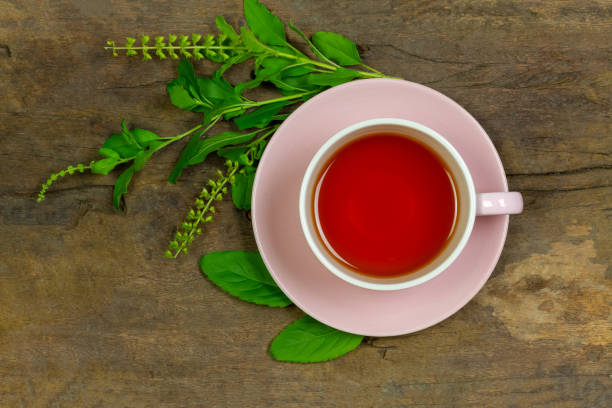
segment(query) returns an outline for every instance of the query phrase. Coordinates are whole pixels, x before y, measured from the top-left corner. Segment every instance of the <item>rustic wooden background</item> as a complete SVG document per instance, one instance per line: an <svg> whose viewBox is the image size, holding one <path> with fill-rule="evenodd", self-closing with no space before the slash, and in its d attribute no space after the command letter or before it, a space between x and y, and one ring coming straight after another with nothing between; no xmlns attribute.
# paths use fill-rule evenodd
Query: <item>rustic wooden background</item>
<svg viewBox="0 0 612 408"><path fill-rule="evenodd" d="M612 403L611 240L612 120L612 2L608 0L520 1L269 0L264 2L285 21L291 19L307 33L328 29L342 33L359 43L367 63L385 72L431 86L461 103L481 122L499 150L512 189L524 192L526 212L512 218L506 248L492 278L478 296L457 314L434 327L412 335L369 340L348 356L324 364L298 365L275 362L267 354L268 343L283 327L303 314L294 307L281 310L255 306L230 297L200 275L197 255L220 249L256 249L249 220L225 201L212 228L193 247L193 253L176 261L160 258L174 227L181 220L196 191L220 163L215 161L188 170L177 187L165 181L181 146L175 146L155 156L131 184L125 215L111 208L112 176L78 175L55 185L44 204L35 204L37 187L50 173L73 163L91 161L102 142L119 128L120 119L169 137L193 126L199 117L176 110L169 102L163 85L175 76L176 62L111 57L102 47L107 39L121 40L126 35L213 32L215 15L223 14L235 25L243 23L240 1L0 0L0 359L0 406L13 407L409 407L417 406L532 407L609 407ZM199 72L210 73L213 65L198 63Z"/></svg>

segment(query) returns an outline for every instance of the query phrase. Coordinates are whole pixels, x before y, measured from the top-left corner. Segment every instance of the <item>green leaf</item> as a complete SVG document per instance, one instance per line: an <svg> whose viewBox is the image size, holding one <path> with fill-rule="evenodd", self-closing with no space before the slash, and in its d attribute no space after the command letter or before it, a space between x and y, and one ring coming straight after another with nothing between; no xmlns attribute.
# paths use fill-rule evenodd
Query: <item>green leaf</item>
<svg viewBox="0 0 612 408"><path fill-rule="evenodd" d="M100 174L107 175L118 163L117 158L108 157L104 159L96 161L91 168L91 172L96 174Z"/></svg>
<svg viewBox="0 0 612 408"><path fill-rule="evenodd" d="M136 128L131 130L127 129L124 120L122 123L122 133L113 135L105 141L104 145L98 152L108 158L96 162L92 168L92 172L100 174L108 174L115 166L120 158L127 159L144 155L148 155L147 159L150 157L161 142L156 134L148 130ZM140 162L135 170L139 170Z"/></svg>
<svg viewBox="0 0 612 408"><path fill-rule="evenodd" d="M113 205L116 209L120 209L121 200L122 196L127 192L127 188L130 182L135 171L134 166L130 166L120 175L116 181L114 186L113 197Z"/></svg>
<svg viewBox="0 0 612 408"><path fill-rule="evenodd" d="M138 171L142 169L148 160L152 155L154 152L154 150L143 150L138 153L134 159L134 167L136 171Z"/></svg>
<svg viewBox="0 0 612 408"><path fill-rule="evenodd" d="M262 128L268 125L273 120L275 115L285 106L293 102L291 101L280 101L278 102L272 103L262 106L251 112L242 115L234 119L234 122L240 130L248 129L253 127Z"/></svg>
<svg viewBox="0 0 612 408"><path fill-rule="evenodd" d="M203 162L208 155L209 154L223 147L248 142L259 132L259 130L248 133L244 133L229 131L204 139L200 140L194 155L189 159L189 165L197 164Z"/></svg>
<svg viewBox="0 0 612 408"><path fill-rule="evenodd" d="M266 57L259 59L255 70L256 78L249 83L239 84L237 88L241 86L251 88L258 86L261 82L266 81L272 82L277 88L291 92L298 93L318 87L308 83L305 75L299 75L303 73L307 74L313 70L312 66L300 65L289 59L277 57Z"/></svg>
<svg viewBox="0 0 612 408"><path fill-rule="evenodd" d="M182 76L174 80L168 84L168 89L172 103L179 108L204 113L205 122L209 122L218 116L223 115L228 108L239 108L243 101L232 85L226 81L221 70L216 70L212 77L201 78L195 77L192 66L189 62L185 62L181 67L180 71Z"/></svg>
<svg viewBox="0 0 612 408"><path fill-rule="evenodd" d="M309 316L305 316L288 326L272 341L269 352L277 360L281 361L305 363L320 362L330 360L341 356L356 348L363 341L363 336L347 333L333 328L321 323Z"/></svg>
<svg viewBox="0 0 612 408"><path fill-rule="evenodd" d="M231 66L239 64L245 61L254 56L254 54L250 53L239 53L229 58L217 71L218 72L222 75L225 71L231 67Z"/></svg>
<svg viewBox="0 0 612 408"><path fill-rule="evenodd" d="M281 71L293 62L284 58L272 57L268 57L263 59L256 65L255 72L256 77L253 80L237 84L235 89L237 94L242 94L245 89L251 89L258 86L265 81L272 81L276 78L279 78Z"/></svg>
<svg viewBox="0 0 612 408"><path fill-rule="evenodd" d="M280 19L274 15L263 5L257 0L244 0L244 14L248 25L257 37L263 42L270 45L282 45L286 44L286 39L284 29L284 25Z"/></svg>
<svg viewBox="0 0 612 408"><path fill-rule="evenodd" d="M296 48L291 45L287 43L283 45L270 45L269 48L275 51L280 53L292 55L296 57L299 59L305 60L309 60L310 58ZM292 61L296 61L292 58L291 59Z"/></svg>
<svg viewBox="0 0 612 408"><path fill-rule="evenodd" d="M218 156L228 159L232 161L238 161L240 157L246 153L250 146L229 146L231 147L226 147L218 150L217 153Z"/></svg>
<svg viewBox="0 0 612 408"><path fill-rule="evenodd" d="M227 23L223 16L219 15L216 19L216 24L219 30L226 35L230 40L235 41L239 41L240 37L231 25Z"/></svg>
<svg viewBox="0 0 612 408"><path fill-rule="evenodd" d="M103 145L102 150L108 153L110 150L114 151L122 158L130 158L134 156L142 149L137 145L134 140L128 137L123 133L119 134L115 134L108 138Z"/></svg>
<svg viewBox="0 0 612 408"><path fill-rule="evenodd" d="M315 85L328 86L332 87L338 85L348 82L356 78L361 77L358 71L343 68L339 68L335 71L330 73L312 74L308 75L308 82Z"/></svg>
<svg viewBox="0 0 612 408"><path fill-rule="evenodd" d="M194 88L195 92L199 94L199 90L198 85L196 78L194 69L192 63L186 59L182 59L178 65L178 71L179 77L183 78L187 81L187 85Z"/></svg>
<svg viewBox="0 0 612 408"><path fill-rule="evenodd" d="M171 183L175 184L178 178L186 167L203 162L209 154L216 151L221 148L228 146L248 142L260 131L258 130L253 132L247 133L233 132L231 131L203 139L200 139L202 132L199 132L193 135L184 149L169 177Z"/></svg>
<svg viewBox="0 0 612 408"><path fill-rule="evenodd" d="M230 294L248 302L275 307L285 307L292 303L278 287L268 272L259 254L255 252L233 251L212 252L203 256L200 261L202 272L215 284Z"/></svg>
<svg viewBox="0 0 612 408"><path fill-rule="evenodd" d="M264 150L267 145L268 141L264 139L264 140L259 141L256 146L257 149L254 154L254 158L257 160L258 160L262 157L263 153ZM280 120L284 120L284 117L283 119Z"/></svg>
<svg viewBox="0 0 612 408"><path fill-rule="evenodd" d="M247 155L249 154L242 154L238 159L239 164L246 166L251 166L254 164L254 160Z"/></svg>
<svg viewBox="0 0 612 408"><path fill-rule="evenodd" d="M184 148L171 173L169 176L168 181L173 184L176 184L178 178L182 173L183 169L187 167L190 158L194 155L198 145L200 138L204 132L203 130L193 134L190 138L187 144Z"/></svg>
<svg viewBox="0 0 612 408"><path fill-rule="evenodd" d="M337 33L325 32L317 32L312 36L312 40L316 47L328 58L343 66L357 65L361 64L361 60L355 44L350 40Z"/></svg>
<svg viewBox="0 0 612 408"><path fill-rule="evenodd" d="M224 118L225 120L229 120L233 118L234 117L239 116L246 112L247 108L240 108L242 109L231 110L224 114Z"/></svg>
<svg viewBox="0 0 612 408"><path fill-rule="evenodd" d="M141 146L145 147L150 145L152 141L158 140L160 138L155 133L148 130L137 128L135 128L130 131L134 137L134 138Z"/></svg>
<svg viewBox="0 0 612 408"><path fill-rule="evenodd" d="M99 154L107 157L116 159L120 159L120 157L119 153L112 149L103 147L98 150L98 152Z"/></svg>
<svg viewBox="0 0 612 408"><path fill-rule="evenodd" d="M292 22L290 20L289 25L289 27L301 37L309 46L311 50L321 61L336 65L328 58L314 45L312 41L311 42L302 31L295 26L294 26Z"/></svg>
<svg viewBox="0 0 612 408"><path fill-rule="evenodd" d="M247 166L236 174L235 178L235 182L232 187L232 199L236 208L244 210L248 210L251 209L251 202L252 190L256 171L255 167Z"/></svg>
<svg viewBox="0 0 612 408"><path fill-rule="evenodd" d="M177 78L168 83L167 88L172 104L181 109L186 110L190 110L192 111L201 106L201 105L190 93L186 88L185 90L184 80L181 78Z"/></svg>
<svg viewBox="0 0 612 408"><path fill-rule="evenodd" d="M256 68L256 74L259 74L259 72L263 72L268 75L279 72L291 65L295 64L295 61L284 58L272 56L271 57L261 58L257 67Z"/></svg>
<svg viewBox="0 0 612 408"><path fill-rule="evenodd" d="M253 32L245 27L241 27L241 37L244 44L250 52L255 53L260 53L265 51L266 47L261 43L259 41L255 36Z"/></svg>
<svg viewBox="0 0 612 408"><path fill-rule="evenodd" d="M197 80L203 96L210 104L209 108L196 110L204 113L206 120L212 120L212 118L223 114L230 108L240 108L244 101L232 85L227 82L218 69L210 78L198 78Z"/></svg>
<svg viewBox="0 0 612 408"><path fill-rule="evenodd" d="M306 75L312 72L316 71L316 68L310 64L299 65L289 66L285 67L281 72L282 78L300 76Z"/></svg>
<svg viewBox="0 0 612 408"><path fill-rule="evenodd" d="M200 89L201 80L195 76L192 63L186 59L182 59L179 63L178 68L179 77L171 81L167 86L168 91L172 103L181 109L189 110L199 112L204 112L213 108L212 102L206 97L204 92Z"/></svg>
<svg viewBox="0 0 612 408"><path fill-rule="evenodd" d="M202 78L198 78L197 81L202 93L209 99L218 101L222 101L230 98L239 102L240 101L236 96L234 92L234 88L222 77L216 77L212 77Z"/></svg>
<svg viewBox="0 0 612 408"><path fill-rule="evenodd" d="M306 76L295 77L277 78L270 81L286 95L305 92L314 90L319 91L323 89L322 86L310 83L308 79L308 75L304 75Z"/></svg>

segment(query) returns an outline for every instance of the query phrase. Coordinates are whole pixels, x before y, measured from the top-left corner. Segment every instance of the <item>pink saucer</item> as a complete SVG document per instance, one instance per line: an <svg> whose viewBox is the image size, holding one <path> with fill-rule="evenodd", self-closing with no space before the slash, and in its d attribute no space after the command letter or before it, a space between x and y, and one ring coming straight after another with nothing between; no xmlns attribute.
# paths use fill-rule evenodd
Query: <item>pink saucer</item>
<svg viewBox="0 0 612 408"><path fill-rule="evenodd" d="M460 309L481 289L493 270L503 248L509 219L508 215L477 217L471 237L462 253L450 267L434 279L412 288L388 292L359 288L339 279L321 265L309 248L300 226L298 204L300 184L310 160L322 144L338 131L352 124L368 119L383 117L403 118L421 123L442 134L461 154L472 175L477 192L507 192L507 184L502 164L492 142L477 121L456 102L436 91L416 83L391 79L368 79L337 86L314 97L297 109L279 128L266 149L258 169L253 190L252 211L255 236L262 257L273 278L286 295L303 311L323 323L344 331L370 336L394 336L418 331L442 321Z"/></svg>

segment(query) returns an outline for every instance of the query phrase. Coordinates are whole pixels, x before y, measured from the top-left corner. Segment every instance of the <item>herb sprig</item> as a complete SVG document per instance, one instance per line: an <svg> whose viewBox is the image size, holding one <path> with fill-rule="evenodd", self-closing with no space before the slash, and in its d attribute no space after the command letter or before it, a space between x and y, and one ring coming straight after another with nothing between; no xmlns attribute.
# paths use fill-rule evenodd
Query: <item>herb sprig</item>
<svg viewBox="0 0 612 408"><path fill-rule="evenodd" d="M39 203L45 199L46 193L53 183L58 180L68 175L73 175L77 170L81 173L87 170L90 170L95 162L91 161L89 165L85 165L80 163L75 166L71 165L64 169L50 175L48 179L43 183L37 197L37 202Z"/></svg>
<svg viewBox="0 0 612 408"><path fill-rule="evenodd" d="M196 235L202 235L201 224L211 222L216 210L212 204L216 201L221 201L223 197L228 191L227 184L232 185L235 181L235 174L239 167L238 162L234 162L228 159L225 164L227 168L225 174L218 169L216 180L210 179L205 187L201 191L198 198L194 201L194 207L190 209L186 219L181 225L181 230L176 232L174 238L169 245L169 249L165 252L164 256L168 258L175 258L181 253L188 253L188 247L193 241ZM209 192L208 188L212 189Z"/></svg>
<svg viewBox="0 0 612 408"><path fill-rule="evenodd" d="M113 190L113 206L118 209L135 173L141 170L154 153L176 142L189 137L168 179L174 185L186 167L204 162L212 152L226 159L226 171L221 171L202 189L164 254L167 258L175 258L184 253L202 231L203 225L211 222L216 211L214 202L222 200L231 187L232 200L237 209L250 210L251 194L257 166L269 139L287 116L291 105L300 103L331 87L357 79L389 77L364 63L354 43L338 33L316 32L310 39L290 21L288 27L304 40L312 55L307 55L287 41L284 23L257 0L244 0L244 12L247 25L235 30L221 15L215 19L219 34L203 34L156 36L127 37L125 43L118 47L114 41L107 41L106 49L116 57L123 53L128 56L141 56L144 60L161 59L178 60L178 77L168 83L167 88L171 103L180 109L194 112L200 115L199 123L187 131L171 137L161 137L152 131L138 128L129 129L124 120L121 124L121 132L110 136L99 150L100 158L85 165L79 164L53 174L42 185L36 201L41 202L53 183L67 175L87 171L105 175L122 166ZM238 251L208 253L201 260L202 271L216 284L231 294L247 301L272 306L287 306L291 303L275 284L258 254ZM363 337L333 329L309 317L305 317L290 325L272 342L270 352L277 360L297 362L325 361L342 355L358 346ZM252 63L254 78L231 85L225 78L226 71L236 64ZM244 93L263 84L272 84L281 93L278 97L258 101L249 99ZM221 64L210 77L198 77L190 60L204 59ZM209 135L219 121L231 121L238 130Z"/></svg>
<svg viewBox="0 0 612 408"><path fill-rule="evenodd" d="M207 138L216 123L222 120L231 120L239 130L254 131L282 121L287 115L281 112L289 106L306 100L327 88L356 79L387 76L363 63L354 43L338 33L318 32L310 39L291 22L288 27L304 39L314 57L307 56L287 41L284 24L257 0L244 0L245 15L248 25L237 31L220 16L216 20L219 35L171 35L154 37L154 43L148 35L140 36L140 46L135 37L128 37L124 46L116 46L115 41L107 41L107 48L117 57L122 50L128 56L142 55L145 60L152 59L151 53L161 59L185 57L178 64L178 77L167 84L170 101L178 108L202 114L202 122L189 130L173 137L160 137L149 130L139 129L128 130L123 121L121 133L113 135L107 140L99 151L103 158L78 168L81 172L87 170L97 174L107 174L119 165L128 164L117 180L113 194L113 206L119 209L124 195L134 174L141 169L154 153L186 137L191 136L169 177L169 181L175 184L185 168L203 162L208 155L226 147L244 143L246 138L234 132L226 132ZM232 85L225 79L224 74L229 67L252 60L255 78ZM245 91L259 86L265 82L273 84L282 96L265 100L254 101L244 95ZM222 64L210 77L198 77L188 59L205 59ZM39 200L43 199L53 180L42 185ZM238 208L249 209L246 203ZM61 178L61 172L52 177ZM248 200L235 200L236 204ZM366 70L352 68L360 67Z"/></svg>

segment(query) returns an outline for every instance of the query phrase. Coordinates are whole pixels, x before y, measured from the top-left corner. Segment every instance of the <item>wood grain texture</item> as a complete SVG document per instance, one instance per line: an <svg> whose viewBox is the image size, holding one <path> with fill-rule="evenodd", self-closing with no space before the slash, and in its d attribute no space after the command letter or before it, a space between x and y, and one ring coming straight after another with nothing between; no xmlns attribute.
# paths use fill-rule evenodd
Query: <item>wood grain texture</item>
<svg viewBox="0 0 612 408"><path fill-rule="evenodd" d="M112 57L101 48L107 39L119 40L127 35L208 32L214 29L214 16L223 13L232 24L243 23L240 1L0 0L0 293L0 405L8 407L487 407L609 407L612 403L611 237L612 123L612 3L608 0L519 1L493 0L426 1L270 0L265 3L285 21L291 19L307 33L331 29L357 41L367 63L385 72L431 86L465 106L486 129L501 154L512 189L524 192L526 212L512 218L505 250L492 278L473 301L450 319L414 335L369 340L347 356L325 364L297 365L274 362L266 352L270 340L302 312L294 308L273 309L247 304L225 294L200 275L197 254L224 249L256 249L249 220L224 200L216 221L188 255L174 262L160 257L171 234L199 187L221 162L213 160L187 171L177 187L165 181L181 146L174 146L156 155L130 186L126 215L111 210L112 176L76 175L53 187L43 205L34 203L37 187L49 173L73 163L91 161L102 142L119 128L120 119L169 137L193 126L198 118L172 107L163 85L174 76L176 63ZM209 74L214 66L200 62L198 71Z"/></svg>

